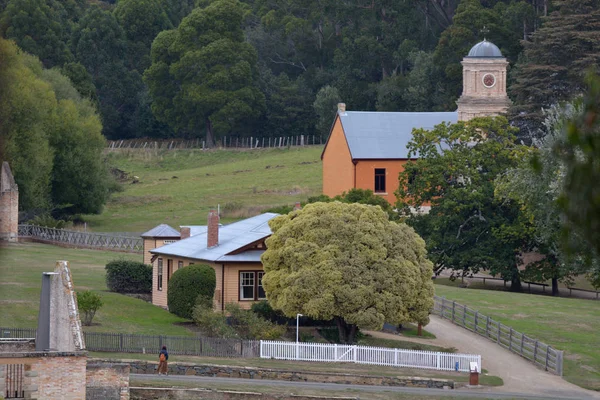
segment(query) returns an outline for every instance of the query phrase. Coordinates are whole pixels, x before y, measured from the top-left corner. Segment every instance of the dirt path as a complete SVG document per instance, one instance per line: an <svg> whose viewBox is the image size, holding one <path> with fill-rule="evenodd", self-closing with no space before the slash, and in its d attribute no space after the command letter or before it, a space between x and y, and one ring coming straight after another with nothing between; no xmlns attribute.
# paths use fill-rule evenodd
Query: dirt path
<svg viewBox="0 0 600 400"><path fill-rule="evenodd" d="M501 377L504 381L504 387L485 389L491 393L495 391L535 394L561 398L575 395L587 397L591 399L600 399L600 393L583 389L562 379L562 378L539 369L529 362L517 355L510 352L491 341L454 324L431 314L431 321L425 329L435 335L437 339L417 339L423 342L446 347L456 347L460 353L480 354L482 358L482 367L488 370L489 374ZM386 334L401 340L409 339L400 336Z"/></svg>

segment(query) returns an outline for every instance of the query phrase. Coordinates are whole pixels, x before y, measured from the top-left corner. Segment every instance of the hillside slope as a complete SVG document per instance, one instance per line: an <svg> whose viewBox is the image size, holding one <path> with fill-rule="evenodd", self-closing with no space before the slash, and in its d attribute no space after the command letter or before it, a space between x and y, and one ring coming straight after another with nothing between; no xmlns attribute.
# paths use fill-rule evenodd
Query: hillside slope
<svg viewBox="0 0 600 400"><path fill-rule="evenodd" d="M127 173L127 178L122 181L124 191L113 196L106 206L102 214L84 216L91 229L98 232L142 232L161 223L167 223L176 228L181 224L204 224L209 209L220 205L224 223L257 214L269 207L293 203L321 193L322 187L322 176L320 158L322 146L286 149L226 150L203 151L199 150L149 151L132 150L108 154L111 165Z"/></svg>

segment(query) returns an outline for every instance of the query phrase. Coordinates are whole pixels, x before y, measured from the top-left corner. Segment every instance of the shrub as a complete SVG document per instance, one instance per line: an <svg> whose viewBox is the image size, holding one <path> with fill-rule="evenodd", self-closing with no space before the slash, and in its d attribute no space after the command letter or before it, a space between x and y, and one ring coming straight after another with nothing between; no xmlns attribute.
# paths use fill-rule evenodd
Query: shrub
<svg viewBox="0 0 600 400"><path fill-rule="evenodd" d="M79 311L82 318L83 325L90 326L94 317L96 312L102 307L103 303L101 298L98 294L91 291L85 291L81 292L77 292L77 299Z"/></svg>
<svg viewBox="0 0 600 400"><path fill-rule="evenodd" d="M168 293L167 300L169 311L174 314L183 318L191 319L194 307L201 296L208 300L213 298L216 285L216 277L214 269L208 265L200 264L194 264L182 269L177 270L172 276L168 284Z"/></svg>
<svg viewBox="0 0 600 400"><path fill-rule="evenodd" d="M193 320L201 329L204 334L210 337L227 338L234 338L238 337L236 331L227 322L227 318L224 313L214 312L212 306L208 307L203 304L199 304L194 308L193 315Z"/></svg>
<svg viewBox="0 0 600 400"><path fill-rule="evenodd" d="M226 305L226 310L230 315L230 323L237 332L239 336L244 339L259 340L259 339L268 340L278 339L285 334L286 330L285 326L275 324L261 317L252 311L241 309L239 305L234 303Z"/></svg>
<svg viewBox="0 0 600 400"><path fill-rule="evenodd" d="M110 291L121 293L152 293L152 266L139 262L120 259L109 262L106 266L106 284Z"/></svg>

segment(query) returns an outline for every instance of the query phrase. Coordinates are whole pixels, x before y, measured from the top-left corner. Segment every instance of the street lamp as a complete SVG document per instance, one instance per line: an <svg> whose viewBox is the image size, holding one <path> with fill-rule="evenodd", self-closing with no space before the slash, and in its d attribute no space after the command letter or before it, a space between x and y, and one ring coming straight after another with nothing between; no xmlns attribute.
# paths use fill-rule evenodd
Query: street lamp
<svg viewBox="0 0 600 400"><path fill-rule="evenodd" d="M296 343L300 342L299 341L299 317L302 317L303 315L298 313L296 318L297 320L296 338Z"/></svg>

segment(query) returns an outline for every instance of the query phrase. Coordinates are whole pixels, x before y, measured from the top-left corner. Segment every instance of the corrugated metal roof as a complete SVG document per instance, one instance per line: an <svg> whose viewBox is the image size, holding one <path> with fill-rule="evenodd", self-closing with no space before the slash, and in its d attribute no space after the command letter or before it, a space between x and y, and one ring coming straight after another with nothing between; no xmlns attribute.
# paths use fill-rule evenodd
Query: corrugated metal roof
<svg viewBox="0 0 600 400"><path fill-rule="evenodd" d="M151 237L170 237L168 238L176 237L180 237L180 232L176 230L170 226L166 224L161 224L146 232L141 235L142 238Z"/></svg>
<svg viewBox="0 0 600 400"><path fill-rule="evenodd" d="M208 228L206 225L198 226L183 226L182 224L181 228L190 228L190 236L194 236L199 234L206 233Z"/></svg>
<svg viewBox="0 0 600 400"><path fill-rule="evenodd" d="M226 255L252 243L264 239L272 234L267 222L280 214L272 213L265 213L260 215L230 224L219 227L219 244L211 248L207 248L207 232L197 234L186 239L154 249L151 253L189 258L201 260L217 262L221 261L254 262L260 261L260 256L263 250L253 250L234 255Z"/></svg>
<svg viewBox="0 0 600 400"><path fill-rule="evenodd" d="M458 112L372 112L351 111L339 114L349 148L353 159L408 159L408 151L407 146L412 137L413 128L433 129L437 125L443 122L456 123L458 119ZM417 158L419 154L412 156Z"/></svg>

